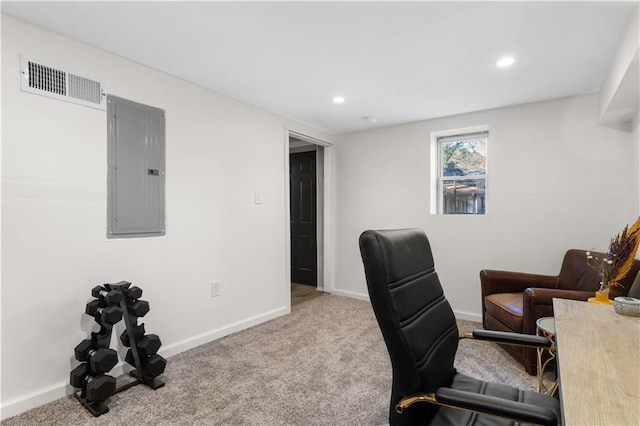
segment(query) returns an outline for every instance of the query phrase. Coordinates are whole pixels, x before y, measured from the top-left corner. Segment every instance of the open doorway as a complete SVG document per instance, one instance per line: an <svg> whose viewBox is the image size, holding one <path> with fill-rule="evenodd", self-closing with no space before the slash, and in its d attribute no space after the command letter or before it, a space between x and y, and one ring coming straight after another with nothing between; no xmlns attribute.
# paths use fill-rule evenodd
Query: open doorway
<svg viewBox="0 0 640 426"><path fill-rule="evenodd" d="M320 141L301 135L289 131L288 142L289 170L289 223L290 259L291 307L321 295L327 291L325 277L325 206L325 171L325 148Z"/></svg>

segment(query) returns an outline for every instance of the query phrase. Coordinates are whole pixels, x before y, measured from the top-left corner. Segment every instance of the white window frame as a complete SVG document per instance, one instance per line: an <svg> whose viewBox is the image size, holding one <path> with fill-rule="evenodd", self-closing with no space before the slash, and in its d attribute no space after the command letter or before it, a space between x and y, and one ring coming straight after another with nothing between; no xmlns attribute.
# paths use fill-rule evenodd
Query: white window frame
<svg viewBox="0 0 640 426"><path fill-rule="evenodd" d="M485 213L464 215L446 214L446 216L485 216L488 212L488 191L489 181L488 162L489 138L490 134L488 125L480 125L464 128L450 129L431 132L430 156L431 160L430 175L430 213L434 215L445 215L443 212L443 183L442 174L441 143L447 142L451 142L452 140L441 141L442 139L457 136L463 139L468 136L472 136L484 133L487 133L487 162L484 175L449 176L446 180L460 180L481 179L485 179Z"/></svg>

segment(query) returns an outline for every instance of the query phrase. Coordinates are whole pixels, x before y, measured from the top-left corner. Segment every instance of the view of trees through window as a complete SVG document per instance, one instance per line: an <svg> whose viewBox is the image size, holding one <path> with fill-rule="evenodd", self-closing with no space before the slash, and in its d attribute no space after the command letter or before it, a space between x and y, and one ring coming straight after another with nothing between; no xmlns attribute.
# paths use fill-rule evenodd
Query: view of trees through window
<svg viewBox="0 0 640 426"><path fill-rule="evenodd" d="M455 139L447 137L440 141L441 174L440 174L442 197L442 214L485 214L486 204L486 158L487 138L486 134L461 136Z"/></svg>

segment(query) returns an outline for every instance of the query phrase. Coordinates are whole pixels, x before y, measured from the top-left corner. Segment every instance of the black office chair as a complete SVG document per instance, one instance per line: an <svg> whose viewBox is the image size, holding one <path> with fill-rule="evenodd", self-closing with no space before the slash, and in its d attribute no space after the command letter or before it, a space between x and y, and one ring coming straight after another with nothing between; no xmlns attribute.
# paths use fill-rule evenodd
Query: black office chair
<svg viewBox="0 0 640 426"><path fill-rule="evenodd" d="M459 336L454 314L445 297L436 272L429 241L421 229L402 229L400 230L366 231L360 236L360 248L371 302L391 359L393 377L389 420L391 425L512 425L518 422L548 425L561 425L560 404L556 398L530 391L524 391L501 384L489 383L460 374L453 366L459 337L472 338L526 346L550 347L552 343L545 337L484 330L476 330L468 335Z"/></svg>

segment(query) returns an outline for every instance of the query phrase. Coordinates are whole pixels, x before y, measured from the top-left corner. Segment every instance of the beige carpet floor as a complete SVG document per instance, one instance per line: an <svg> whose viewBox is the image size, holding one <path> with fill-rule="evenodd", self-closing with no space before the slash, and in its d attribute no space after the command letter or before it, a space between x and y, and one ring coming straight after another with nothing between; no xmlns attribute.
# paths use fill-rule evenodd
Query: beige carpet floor
<svg viewBox="0 0 640 426"><path fill-rule="evenodd" d="M95 419L71 395L2 421L5 426L26 425L381 425L386 424L391 380L391 370L386 349L369 303L331 295L324 295L294 307L291 314L193 349L170 358L163 377L167 386L154 391L141 384L115 395L109 401L110 412ZM489 343L462 340L455 363L459 371L480 378L507 383L525 389L535 389L535 378L530 376L510 357L498 347ZM460 330L469 330L480 325L460 320Z"/></svg>

